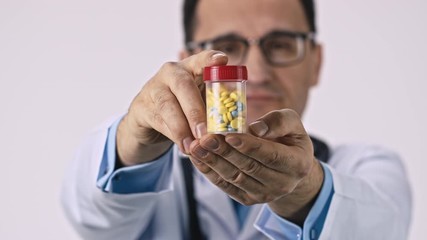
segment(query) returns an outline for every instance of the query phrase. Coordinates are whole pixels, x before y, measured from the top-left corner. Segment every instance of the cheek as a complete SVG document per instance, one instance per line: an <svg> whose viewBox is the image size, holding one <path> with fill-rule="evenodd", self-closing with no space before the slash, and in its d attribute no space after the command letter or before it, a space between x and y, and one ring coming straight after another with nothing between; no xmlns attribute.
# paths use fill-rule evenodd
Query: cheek
<svg viewBox="0 0 427 240"><path fill-rule="evenodd" d="M292 67L285 69L281 72L277 79L277 86L283 96L282 101L282 108L291 108L301 114L305 106L307 98L308 92L311 86L310 82L310 78L308 72L303 70L302 65L297 67Z"/></svg>

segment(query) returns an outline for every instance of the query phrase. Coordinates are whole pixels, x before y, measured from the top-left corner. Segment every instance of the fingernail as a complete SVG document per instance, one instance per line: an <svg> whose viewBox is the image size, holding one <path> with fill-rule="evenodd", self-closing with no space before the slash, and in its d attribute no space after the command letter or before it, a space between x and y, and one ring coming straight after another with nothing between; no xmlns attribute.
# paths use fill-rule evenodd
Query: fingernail
<svg viewBox="0 0 427 240"><path fill-rule="evenodd" d="M212 139L208 139L206 142L205 141L203 145L208 148L208 149L213 150L217 149L219 146L219 144L217 140L213 138L210 138Z"/></svg>
<svg viewBox="0 0 427 240"><path fill-rule="evenodd" d="M213 60L213 61L221 57L225 57L227 55L222 52L218 51L216 52L211 56L211 60Z"/></svg>
<svg viewBox="0 0 427 240"><path fill-rule="evenodd" d="M190 159L193 163L197 164L201 164L202 162L197 159L193 157L190 157Z"/></svg>
<svg viewBox="0 0 427 240"><path fill-rule="evenodd" d="M192 142L193 141L191 137L188 137L183 140L184 149L186 154L190 154L190 146Z"/></svg>
<svg viewBox="0 0 427 240"><path fill-rule="evenodd" d="M195 156L199 158L203 158L207 156L208 152L208 151L203 148L199 146L195 148L193 152Z"/></svg>
<svg viewBox="0 0 427 240"><path fill-rule="evenodd" d="M204 123L200 123L196 125L196 137L200 139L202 136L206 134L207 130L206 123L202 122Z"/></svg>
<svg viewBox="0 0 427 240"><path fill-rule="evenodd" d="M249 125L249 127L252 132L259 137L260 137L264 136L267 132L268 131L268 127L264 121L257 121L253 123Z"/></svg>
<svg viewBox="0 0 427 240"><path fill-rule="evenodd" d="M239 147L242 143L241 139L237 137L233 137L235 136L231 137L226 137L225 141L231 145L231 146L235 147Z"/></svg>

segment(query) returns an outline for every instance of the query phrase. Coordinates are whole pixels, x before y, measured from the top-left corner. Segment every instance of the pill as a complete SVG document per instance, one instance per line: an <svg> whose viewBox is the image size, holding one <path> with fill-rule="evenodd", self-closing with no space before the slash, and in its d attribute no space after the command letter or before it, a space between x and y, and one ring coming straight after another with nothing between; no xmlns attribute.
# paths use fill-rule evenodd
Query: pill
<svg viewBox="0 0 427 240"><path fill-rule="evenodd" d="M234 99L230 97L230 98L225 99L223 102L225 104L232 102L234 103Z"/></svg>
<svg viewBox="0 0 427 240"><path fill-rule="evenodd" d="M230 122L234 119L233 118L230 112L228 112L227 114L227 118Z"/></svg>
<svg viewBox="0 0 427 240"><path fill-rule="evenodd" d="M219 132L223 132L227 131L227 128L223 127L225 128L217 128L218 133Z"/></svg>
<svg viewBox="0 0 427 240"><path fill-rule="evenodd" d="M236 110L237 108L237 106L233 105L235 106L233 106L229 108L228 107L228 112L232 112Z"/></svg>
<svg viewBox="0 0 427 240"><path fill-rule="evenodd" d="M235 102L230 102L226 104L225 103L225 107L229 108L235 105Z"/></svg>
<svg viewBox="0 0 427 240"><path fill-rule="evenodd" d="M239 115L238 111L232 111L231 113L233 117L234 118L238 117L238 113ZM237 108L236 107L236 109L237 109Z"/></svg>
<svg viewBox="0 0 427 240"><path fill-rule="evenodd" d="M220 106L218 112L218 113L223 114L227 112L229 110L224 106Z"/></svg>
<svg viewBox="0 0 427 240"><path fill-rule="evenodd" d="M226 123L230 122L229 121L229 120L226 113L224 113L222 117L223 121Z"/></svg>
<svg viewBox="0 0 427 240"><path fill-rule="evenodd" d="M234 119L230 122L230 126L235 129L238 129L239 124L238 123L238 119Z"/></svg>
<svg viewBox="0 0 427 240"><path fill-rule="evenodd" d="M230 98L234 99L234 101L237 101L238 100L238 96L236 92L234 91L230 94Z"/></svg>

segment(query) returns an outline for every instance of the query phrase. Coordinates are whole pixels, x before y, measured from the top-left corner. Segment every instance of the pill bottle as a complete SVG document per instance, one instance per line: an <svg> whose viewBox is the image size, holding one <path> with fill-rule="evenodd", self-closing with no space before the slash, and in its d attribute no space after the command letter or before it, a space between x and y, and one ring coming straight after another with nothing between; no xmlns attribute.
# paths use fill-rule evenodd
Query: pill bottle
<svg viewBox="0 0 427 240"><path fill-rule="evenodd" d="M247 70L245 66L212 66L204 68L203 77L206 89L206 97L207 129L208 133L224 134L231 133L244 133L246 130L246 90Z"/></svg>

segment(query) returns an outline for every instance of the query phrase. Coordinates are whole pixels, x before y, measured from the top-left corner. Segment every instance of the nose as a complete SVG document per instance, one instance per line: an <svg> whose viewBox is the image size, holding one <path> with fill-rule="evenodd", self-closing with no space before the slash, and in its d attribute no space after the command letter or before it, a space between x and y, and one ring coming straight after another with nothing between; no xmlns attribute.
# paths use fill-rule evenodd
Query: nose
<svg viewBox="0 0 427 240"><path fill-rule="evenodd" d="M249 47L247 55L245 60L244 65L246 65L248 72L248 80L249 78L248 84L256 84L254 85L264 84L271 80L271 67L264 57L263 53L259 47L254 44Z"/></svg>

